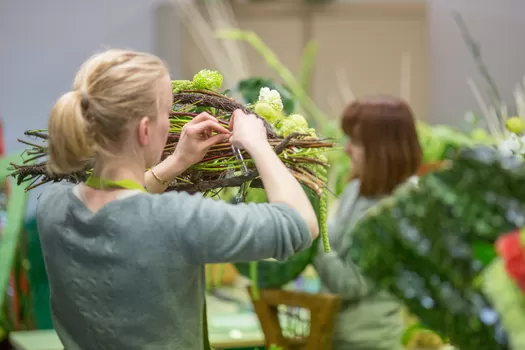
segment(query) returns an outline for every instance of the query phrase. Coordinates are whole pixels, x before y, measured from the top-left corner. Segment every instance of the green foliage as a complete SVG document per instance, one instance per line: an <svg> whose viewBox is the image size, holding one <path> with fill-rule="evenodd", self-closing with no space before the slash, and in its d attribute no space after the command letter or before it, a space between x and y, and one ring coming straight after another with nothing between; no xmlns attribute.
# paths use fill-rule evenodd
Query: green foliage
<svg viewBox="0 0 525 350"><path fill-rule="evenodd" d="M381 289L386 289L402 300L409 310L417 316L425 326L447 336L452 344L463 350L498 350L507 348L497 316L476 282L482 269L493 259L494 255L488 249L502 233L509 232L521 224L525 210L525 165L519 158L503 158L495 149L482 146L461 151L454 157L451 167L421 178L418 185L407 185L372 209L356 227L351 254L363 273Z"/></svg>
<svg viewBox="0 0 525 350"><path fill-rule="evenodd" d="M501 321L509 337L509 342L512 349L525 349L525 333L523 325L525 324L525 297L522 290L518 286L513 279L510 278L506 270L504 261L498 258L483 271L483 290L490 300L501 317Z"/></svg>
<svg viewBox="0 0 525 350"><path fill-rule="evenodd" d="M34 314L34 321L37 329L53 329L49 299L50 297L49 282L45 268L36 219L33 217L26 223L25 228L27 235L28 242L27 257L30 267L28 274L33 302L32 307Z"/></svg>
<svg viewBox="0 0 525 350"><path fill-rule="evenodd" d="M476 141L471 137L459 131L452 127L445 125L430 125L418 121L417 128L419 139L423 149L424 163L431 163L438 162L445 159L451 152L456 151L462 147L471 146L477 143L483 143L480 141Z"/></svg>
<svg viewBox="0 0 525 350"><path fill-rule="evenodd" d="M284 348L276 345L274 344L270 345L270 346L268 350L284 350Z"/></svg>
<svg viewBox="0 0 525 350"><path fill-rule="evenodd" d="M401 342L406 348L412 350L412 349L416 350L422 347L414 348L413 343L418 341L422 341L422 338L425 338L433 340L433 342L437 340L440 343L444 343L440 336L438 334L419 323L414 323L405 329L405 331L402 336ZM433 346L431 349L435 349Z"/></svg>
<svg viewBox="0 0 525 350"><path fill-rule="evenodd" d="M321 135L328 136L324 130L324 126L327 120L326 116L311 99L304 87L301 83L283 63L279 59L275 53L264 43L258 35L253 32L234 29L224 29L217 33L217 38L228 40L237 40L246 42L254 48L264 59L270 68L274 69L279 75L301 107L307 113L310 120L315 128Z"/></svg>
<svg viewBox="0 0 525 350"><path fill-rule="evenodd" d="M311 40L304 46L303 54L301 58L301 62L298 76L299 76L298 80L304 91L309 91L313 73L315 66L318 47L317 43L313 40Z"/></svg>
<svg viewBox="0 0 525 350"><path fill-rule="evenodd" d="M6 157L0 158L0 179L3 183L1 187L4 188L4 183L9 183L9 196L7 202L7 214L4 226L0 232L0 333L4 333L15 329L15 321L11 318L12 314L3 311L11 309L7 305L8 289L10 276L12 272L16 273L15 281L20 288L20 277L26 268L23 265L21 256L18 251L20 239L20 234L23 229L23 222L25 215L27 196L22 185L18 185L14 179L8 177L11 171L11 163L19 161L22 157L19 153ZM31 308L30 301L20 295L20 309L15 311L17 317L22 317L23 326L26 326L27 315L31 314Z"/></svg>
<svg viewBox="0 0 525 350"><path fill-rule="evenodd" d="M497 256L494 245L487 242L477 241L472 244L473 256L485 266L489 265Z"/></svg>

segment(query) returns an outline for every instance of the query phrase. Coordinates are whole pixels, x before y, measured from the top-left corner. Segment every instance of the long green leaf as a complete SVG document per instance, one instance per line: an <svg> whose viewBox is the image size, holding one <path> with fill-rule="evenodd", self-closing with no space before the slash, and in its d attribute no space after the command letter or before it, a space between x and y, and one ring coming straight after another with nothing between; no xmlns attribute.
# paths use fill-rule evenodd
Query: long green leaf
<svg viewBox="0 0 525 350"><path fill-rule="evenodd" d="M10 171L10 163L19 161L21 157L19 153L0 159L0 181L9 180L9 195L7 205L7 221L2 234L0 236L0 310L2 310L4 305L9 278L15 255L19 238L23 225L23 221L25 214L27 200L27 196L23 186L17 185L14 179L8 178Z"/></svg>
<svg viewBox="0 0 525 350"><path fill-rule="evenodd" d="M279 74L281 78L303 108L313 120L313 127L323 135L327 135L324 126L327 121L326 116L310 98L299 82L285 65L279 59L275 53L262 41L258 35L250 31L244 31L236 29L226 29L218 31L216 35L220 39L237 40L244 41L251 45L254 49L260 53L270 67L274 69Z"/></svg>
<svg viewBox="0 0 525 350"><path fill-rule="evenodd" d="M299 83L302 87L304 91L308 92L310 90L310 86L312 78L313 70L315 65L318 46L315 41L311 40L307 44L304 48L300 66L299 75Z"/></svg>

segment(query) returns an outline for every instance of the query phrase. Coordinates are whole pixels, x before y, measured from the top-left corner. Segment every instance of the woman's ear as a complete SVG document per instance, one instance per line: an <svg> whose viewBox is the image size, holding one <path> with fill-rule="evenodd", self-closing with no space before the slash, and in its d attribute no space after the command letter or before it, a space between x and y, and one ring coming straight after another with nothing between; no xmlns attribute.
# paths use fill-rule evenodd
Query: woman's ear
<svg viewBox="0 0 525 350"><path fill-rule="evenodd" d="M150 132L149 128L151 127L151 119L148 117L143 117L139 122L138 126L137 127L137 139L139 143L141 146L145 146L149 144Z"/></svg>

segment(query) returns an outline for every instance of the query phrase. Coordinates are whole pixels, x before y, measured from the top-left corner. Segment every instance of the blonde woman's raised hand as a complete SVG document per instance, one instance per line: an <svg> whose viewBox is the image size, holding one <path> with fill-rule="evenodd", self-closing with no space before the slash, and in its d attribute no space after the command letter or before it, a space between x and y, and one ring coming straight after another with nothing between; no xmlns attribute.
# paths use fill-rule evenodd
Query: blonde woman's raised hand
<svg viewBox="0 0 525 350"><path fill-rule="evenodd" d="M188 167L202 160L212 146L219 143L228 141L231 135L230 131L222 126L215 117L205 112L197 116L183 127L178 144L173 154Z"/></svg>
<svg viewBox="0 0 525 350"><path fill-rule="evenodd" d="M260 147L267 144L267 134L266 129L262 120L253 114L247 114L240 110L236 110L232 115L230 124L230 128L233 132L230 142L236 147L242 149L246 149L249 153L253 147Z"/></svg>

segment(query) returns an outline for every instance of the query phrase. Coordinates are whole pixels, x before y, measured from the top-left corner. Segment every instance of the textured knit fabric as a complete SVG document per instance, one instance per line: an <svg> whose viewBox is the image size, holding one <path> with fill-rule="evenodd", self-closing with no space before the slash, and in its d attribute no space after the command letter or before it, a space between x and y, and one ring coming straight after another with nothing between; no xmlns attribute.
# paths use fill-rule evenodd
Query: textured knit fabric
<svg viewBox="0 0 525 350"><path fill-rule="evenodd" d="M306 224L296 211L283 204L247 204L231 205L218 201L184 193L170 193L159 195L137 192L109 203L95 213L91 212L78 197L70 184L56 184L47 189L38 200L37 217L44 258L50 284L53 321L59 337L67 350L101 349L202 350L203 346L204 263L214 263L258 260L266 258L284 259L311 244L311 236Z"/></svg>
<svg viewBox="0 0 525 350"><path fill-rule="evenodd" d="M333 350L400 350L403 328L403 323L400 312L400 305L393 297L385 292L372 290L371 283L364 278L352 261L349 253L355 225L371 207L375 205L381 198L366 198L359 195L359 181L355 180L348 184L340 199L340 204L334 219L329 222L328 229L332 252L325 254L321 245L314 261L314 266L320 277L323 291L341 295L343 300L341 310L337 317L334 335Z"/></svg>

